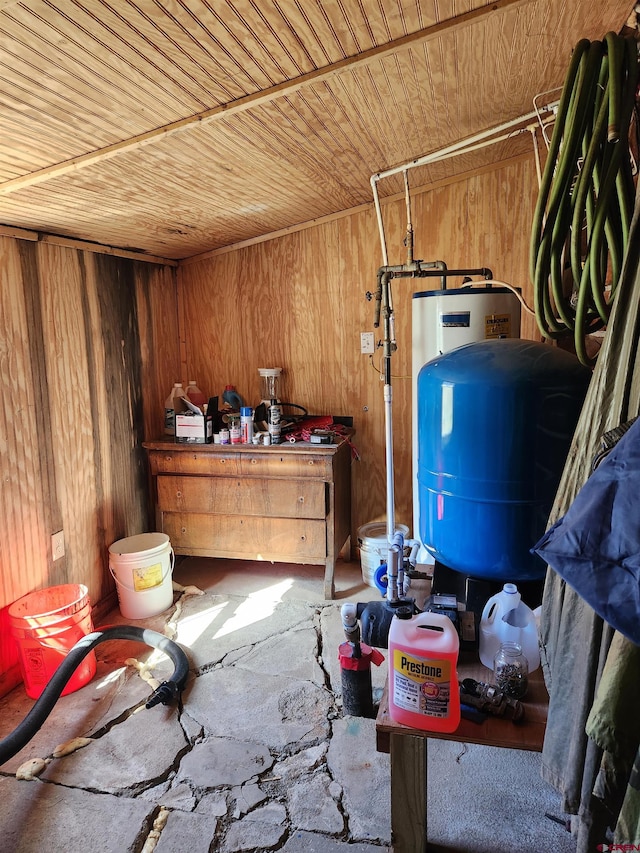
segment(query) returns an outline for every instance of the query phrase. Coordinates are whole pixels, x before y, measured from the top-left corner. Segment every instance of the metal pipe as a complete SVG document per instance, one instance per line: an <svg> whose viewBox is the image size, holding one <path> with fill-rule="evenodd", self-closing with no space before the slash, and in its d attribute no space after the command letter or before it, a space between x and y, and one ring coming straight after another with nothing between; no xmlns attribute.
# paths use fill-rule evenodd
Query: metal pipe
<svg viewBox="0 0 640 853"><path fill-rule="evenodd" d="M421 268L416 277L435 277L439 276L443 278L458 276L465 276L480 275L488 280L493 278L493 274L490 268L462 269L447 269L445 265L445 269L440 272L435 272Z"/></svg>
<svg viewBox="0 0 640 853"><path fill-rule="evenodd" d="M397 603L400 599L401 588L399 582L399 571L398 567L399 555L397 546L394 546L390 537L388 541L387 562L387 600L393 604Z"/></svg>
<svg viewBox="0 0 640 853"><path fill-rule="evenodd" d="M379 327L381 315L383 322L383 360L386 478L386 507L388 551L387 560L387 574L388 578L387 599L392 603L397 603L400 597L405 597L407 592L403 569L398 570L398 560L403 561L403 550L396 538L395 525L395 507L392 406L393 398L391 382L391 356L396 347L392 332L393 324L393 312L390 296L390 282L395 277L440 277L443 282L447 276L459 275L481 275L488 279L493 279L493 272L487 268L456 270L448 270L442 261L424 263L412 260L404 265L382 267L378 270L377 279L375 327Z"/></svg>
<svg viewBox="0 0 640 853"><path fill-rule="evenodd" d="M476 134L404 164L373 174L370 179L381 245L383 266L388 266L388 255L379 195L377 188L378 181L382 179L402 172L407 173L408 169L438 161L448 157L471 152L505 140L513 136L513 133L502 133L534 119L541 121L541 113L545 112L554 113L557 109L557 102L555 102L515 119ZM516 133L525 132L528 128L520 128Z"/></svg>
<svg viewBox="0 0 640 853"><path fill-rule="evenodd" d="M482 140L487 140L491 137L504 131L530 121L538 117L538 112L534 111L471 136L438 150L422 156L404 164L377 173L372 176L371 181L377 181L397 174L410 168L427 165L437 159L441 159Z"/></svg>
<svg viewBox="0 0 640 853"><path fill-rule="evenodd" d="M385 419L385 435L387 500L388 578L387 597L390 602L398 602L398 573L397 569L398 545L394 544L395 526L393 450L391 369L390 362L392 352L396 346L393 333L393 312L390 288L392 277L421 277L440 276L442 289L446 289L446 278L455 275L482 275L486 279L493 279L493 272L487 268L468 270L447 270L445 262L430 262L426 264L414 260L408 169L429 163L468 150L476 150L471 146L484 147L476 144L486 140L488 145L509 137L507 136L489 140L493 136L539 116L537 111L477 134L406 164L372 175L370 179L382 251L383 266L378 270L374 327L379 327L381 312L384 324L383 361ZM407 218L407 261L405 265L389 266L385 234L377 183L383 178L394 175L403 172ZM401 594L405 594L405 584L401 582Z"/></svg>
<svg viewBox="0 0 640 853"><path fill-rule="evenodd" d="M446 272L447 268L446 264L442 261L436 261L432 262L433 266L441 271ZM446 275L441 275L440 280L441 289L444 290L446 289Z"/></svg>
<svg viewBox="0 0 640 853"><path fill-rule="evenodd" d="M378 272L378 281L384 274L391 273L393 278L420 278L437 277L444 278L456 276L460 277L467 276L482 276L487 280L493 280L493 274L491 268L447 269L445 262L434 262L424 263L421 261L414 261L413 265L393 265L385 267L381 267ZM434 265L442 263L444 269L433 269Z"/></svg>
<svg viewBox="0 0 640 853"><path fill-rule="evenodd" d="M393 448L392 411L391 362L392 349L393 345L391 338L389 294L389 284L394 274L387 270L382 277L382 284L381 305L384 327L383 352L384 397L385 415L385 440L387 481L386 485L387 505L387 534L388 542L391 542L395 527L394 508Z"/></svg>
<svg viewBox="0 0 640 853"><path fill-rule="evenodd" d="M397 581L398 597L404 597L405 591L404 556L404 535L399 531L395 531L392 538L392 542L390 547L390 551L392 550L397 561Z"/></svg>

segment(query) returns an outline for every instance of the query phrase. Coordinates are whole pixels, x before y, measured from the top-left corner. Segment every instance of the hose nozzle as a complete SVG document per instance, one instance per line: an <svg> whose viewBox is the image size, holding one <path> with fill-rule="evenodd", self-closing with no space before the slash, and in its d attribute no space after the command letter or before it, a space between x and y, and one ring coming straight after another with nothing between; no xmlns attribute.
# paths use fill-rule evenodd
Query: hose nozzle
<svg viewBox="0 0 640 853"><path fill-rule="evenodd" d="M179 692L178 685L173 681L165 681L154 691L145 704L146 709L150 709L158 704L168 705L177 699Z"/></svg>

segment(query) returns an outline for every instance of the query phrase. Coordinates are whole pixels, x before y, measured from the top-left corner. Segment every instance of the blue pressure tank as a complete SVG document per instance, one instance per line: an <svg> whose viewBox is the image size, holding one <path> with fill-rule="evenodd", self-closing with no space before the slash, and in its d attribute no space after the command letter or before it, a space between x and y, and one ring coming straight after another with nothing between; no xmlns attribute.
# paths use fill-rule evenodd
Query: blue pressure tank
<svg viewBox="0 0 640 853"><path fill-rule="evenodd" d="M545 574L545 564L529 551L544 532L591 375L573 355L546 344L517 339L493 339L464 345L426 363L418 374L418 475L420 531L422 542L435 559L451 569L478 578L490 580L538 580Z"/></svg>

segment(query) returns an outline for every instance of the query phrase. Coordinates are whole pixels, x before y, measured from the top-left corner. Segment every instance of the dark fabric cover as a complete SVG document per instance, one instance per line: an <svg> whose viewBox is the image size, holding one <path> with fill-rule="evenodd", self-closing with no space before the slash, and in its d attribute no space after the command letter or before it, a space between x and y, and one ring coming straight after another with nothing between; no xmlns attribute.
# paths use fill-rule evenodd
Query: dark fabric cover
<svg viewBox="0 0 640 853"><path fill-rule="evenodd" d="M602 758L602 749L585 733L585 725L610 647L613 630L555 570L549 568L546 575L540 625L541 663L549 695L549 711L542 756L542 776L561 793L566 810L575 816L576 853L592 853L606 838L602 823L593 808L593 793ZM550 526L566 514L590 475L594 458L601 449L601 436L640 413L640 195L638 191L629 244L611 317L549 519Z"/></svg>
<svg viewBox="0 0 640 853"><path fill-rule="evenodd" d="M636 420L592 474L577 495L566 514L550 528L532 550L543 558L593 609L605 621L634 643L640 646L640 420Z"/></svg>

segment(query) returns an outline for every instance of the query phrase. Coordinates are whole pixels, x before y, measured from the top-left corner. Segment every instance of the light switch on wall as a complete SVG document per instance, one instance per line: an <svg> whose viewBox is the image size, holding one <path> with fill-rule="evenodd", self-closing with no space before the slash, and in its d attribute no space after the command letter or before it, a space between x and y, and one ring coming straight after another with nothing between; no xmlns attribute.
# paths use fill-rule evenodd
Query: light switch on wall
<svg viewBox="0 0 640 853"><path fill-rule="evenodd" d="M375 349L374 332L361 332L361 354L373 354Z"/></svg>

